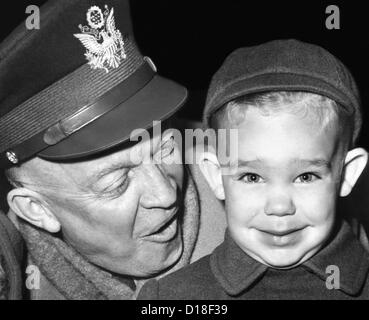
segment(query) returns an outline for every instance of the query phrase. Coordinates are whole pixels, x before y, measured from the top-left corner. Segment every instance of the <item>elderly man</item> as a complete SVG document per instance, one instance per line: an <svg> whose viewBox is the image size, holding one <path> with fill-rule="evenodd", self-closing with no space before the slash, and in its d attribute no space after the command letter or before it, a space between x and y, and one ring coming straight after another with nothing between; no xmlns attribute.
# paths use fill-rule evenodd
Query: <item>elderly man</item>
<svg viewBox="0 0 369 320"><path fill-rule="evenodd" d="M7 195L10 217L17 226L26 242L33 280L27 282L33 299L134 299L144 279L159 276L182 266L208 252L219 243L224 223L220 204L210 199L207 203L207 211L201 204L201 197L210 197L204 181L183 167L180 160L181 154L169 129L160 135L150 130L150 139L139 142L132 141L131 132L138 128L151 129L154 120L167 120L184 104L187 94L185 88L157 74L155 66L150 59L141 55L132 38L128 3L124 1L63 0L51 1L41 8L41 30L26 30L25 25L19 26L0 46L0 164L13 188ZM205 221L212 218L211 229Z"/></svg>

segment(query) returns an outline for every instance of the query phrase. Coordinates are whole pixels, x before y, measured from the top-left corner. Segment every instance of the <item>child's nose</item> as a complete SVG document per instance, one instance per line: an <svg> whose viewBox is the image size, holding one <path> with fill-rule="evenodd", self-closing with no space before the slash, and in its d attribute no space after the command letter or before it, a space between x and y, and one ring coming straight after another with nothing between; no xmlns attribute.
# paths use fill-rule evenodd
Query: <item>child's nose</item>
<svg viewBox="0 0 369 320"><path fill-rule="evenodd" d="M296 210L292 197L286 192L274 192L268 196L264 210L266 215L276 215L278 216L291 215L295 214Z"/></svg>

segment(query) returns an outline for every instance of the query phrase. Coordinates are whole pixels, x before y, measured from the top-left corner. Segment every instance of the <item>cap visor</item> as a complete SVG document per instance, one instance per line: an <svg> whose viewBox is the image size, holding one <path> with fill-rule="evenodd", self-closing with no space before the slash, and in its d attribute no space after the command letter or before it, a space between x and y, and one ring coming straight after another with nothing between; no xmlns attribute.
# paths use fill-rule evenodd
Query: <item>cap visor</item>
<svg viewBox="0 0 369 320"><path fill-rule="evenodd" d="M57 144L49 147L40 152L37 156L50 160L70 160L89 156L113 147L130 139L133 130L141 128L146 129L151 128L155 120L164 120L168 118L178 110L185 103L187 96L187 89L172 81L159 76L155 75L153 79L144 87L133 96L110 111Z"/></svg>

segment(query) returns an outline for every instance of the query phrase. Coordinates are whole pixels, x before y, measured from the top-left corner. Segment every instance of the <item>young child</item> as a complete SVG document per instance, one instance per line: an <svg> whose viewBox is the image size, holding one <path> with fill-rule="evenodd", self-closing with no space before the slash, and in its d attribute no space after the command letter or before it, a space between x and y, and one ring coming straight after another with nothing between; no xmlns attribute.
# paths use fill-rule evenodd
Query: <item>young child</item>
<svg viewBox="0 0 369 320"><path fill-rule="evenodd" d="M353 234L349 225L336 215L336 203L338 196L348 196L368 161L365 149L353 147L361 125L360 103L356 86L351 74L343 64L322 48L293 40L280 40L249 48L238 49L229 56L212 80L205 109L204 121L211 129L238 129L238 141L220 138L217 142L217 148L226 148L230 151L229 163L222 163L213 151L205 153L201 166L201 170L218 199L224 200L228 225L224 242L210 255L185 268L158 280L150 280L139 295L143 299L369 299L369 255ZM230 148L230 143L237 143L236 148Z"/></svg>

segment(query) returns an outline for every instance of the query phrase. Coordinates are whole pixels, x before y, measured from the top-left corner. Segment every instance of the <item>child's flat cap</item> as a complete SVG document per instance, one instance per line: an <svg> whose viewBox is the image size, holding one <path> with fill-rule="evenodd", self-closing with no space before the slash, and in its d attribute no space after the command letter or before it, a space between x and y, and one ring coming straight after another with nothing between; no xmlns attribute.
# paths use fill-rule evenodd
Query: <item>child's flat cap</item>
<svg viewBox="0 0 369 320"><path fill-rule="evenodd" d="M209 89L204 114L204 123L208 126L210 116L221 107L235 98L249 94L271 91L306 91L322 95L332 99L348 110L355 117L354 140L356 139L360 130L362 119L360 107L361 103L357 86L352 75L346 66L334 56L321 47L295 40L276 40L256 46L237 49L229 55L221 67L213 77Z"/></svg>

